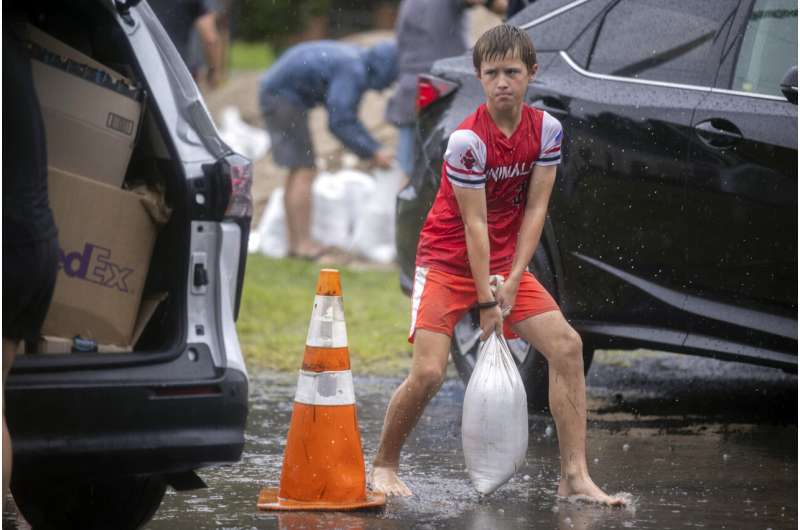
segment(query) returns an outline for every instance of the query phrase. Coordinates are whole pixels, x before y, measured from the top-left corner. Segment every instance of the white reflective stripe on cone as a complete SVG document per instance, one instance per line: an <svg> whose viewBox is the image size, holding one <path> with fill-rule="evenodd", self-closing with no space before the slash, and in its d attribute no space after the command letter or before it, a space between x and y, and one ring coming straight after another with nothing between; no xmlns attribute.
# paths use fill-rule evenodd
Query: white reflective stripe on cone
<svg viewBox="0 0 800 530"><path fill-rule="evenodd" d="M306 345L317 347L344 347L348 345L345 319L342 298L338 296L326 296L316 295L309 326Z"/></svg>
<svg viewBox="0 0 800 530"><path fill-rule="evenodd" d="M355 405L352 375L351 370L331 372L313 372L300 370L295 398L295 402L311 405Z"/></svg>

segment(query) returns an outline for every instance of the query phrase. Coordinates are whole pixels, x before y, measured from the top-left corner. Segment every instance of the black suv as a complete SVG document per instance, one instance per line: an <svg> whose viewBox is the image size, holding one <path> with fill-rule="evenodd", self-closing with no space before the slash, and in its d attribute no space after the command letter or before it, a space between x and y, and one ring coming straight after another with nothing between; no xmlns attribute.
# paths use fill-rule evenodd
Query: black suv
<svg viewBox="0 0 800 530"><path fill-rule="evenodd" d="M647 347L797 370L797 2L782 0L540 0L508 21L526 30L537 48L540 71L528 90L527 102L552 114L564 125L563 156L542 239L530 267L584 339L587 371L594 349ZM397 205L397 242L403 290L411 290L418 234L438 187L442 157L449 133L484 100L470 54L436 62L431 76L420 76L418 95L420 111L414 172L411 183L399 193ZM547 403L546 362L527 344L517 339L511 344L527 387L531 408L544 409ZM462 377L468 378L475 360L474 313L456 327L451 353Z"/></svg>
<svg viewBox="0 0 800 530"><path fill-rule="evenodd" d="M98 0L22 2L29 23L95 60L127 75L144 92L145 108L125 180L145 178L163 185L172 214L157 236L143 293L167 294L131 351L119 353L19 354L7 381L5 408L14 451L12 491L20 511L35 528L136 528L147 522L159 506L167 484L179 490L204 487L195 470L212 464L237 461L242 453L247 412L248 378L235 327L242 286L252 206L250 191L252 173L250 161L236 154L221 141L194 81L162 26L146 3ZM91 69L66 67L70 62L61 58L67 71L85 77Z"/></svg>

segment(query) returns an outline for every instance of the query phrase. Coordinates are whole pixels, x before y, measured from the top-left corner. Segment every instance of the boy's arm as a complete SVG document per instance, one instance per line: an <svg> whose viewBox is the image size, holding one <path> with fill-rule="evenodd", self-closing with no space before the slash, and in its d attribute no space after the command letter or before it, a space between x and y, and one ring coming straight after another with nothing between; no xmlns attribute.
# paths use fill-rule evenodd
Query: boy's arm
<svg viewBox="0 0 800 530"><path fill-rule="evenodd" d="M485 193L484 189L473 189L454 186L454 192L464 225L466 243L471 272L475 284L479 302L490 302L494 300L489 283L490 265L490 246L488 233L487 212ZM502 332L502 315L499 305L489 308L480 310L480 326L483 332L480 340L486 340L494 330L498 334Z"/></svg>
<svg viewBox="0 0 800 530"><path fill-rule="evenodd" d="M509 276L498 293L497 300L503 308L513 307L521 278L531 260L540 240L547 211L549 200L556 177L556 165L535 165L532 174L527 195L527 202L518 236L516 249Z"/></svg>
<svg viewBox="0 0 800 530"><path fill-rule="evenodd" d="M546 216L549 200L556 177L556 168L561 160L561 148L563 132L560 122L545 111L542 118L540 150L529 183L526 205L519 233L511 271L504 285L498 290L497 299L503 309L510 310L515 301L522 275L527 268L539 243Z"/></svg>

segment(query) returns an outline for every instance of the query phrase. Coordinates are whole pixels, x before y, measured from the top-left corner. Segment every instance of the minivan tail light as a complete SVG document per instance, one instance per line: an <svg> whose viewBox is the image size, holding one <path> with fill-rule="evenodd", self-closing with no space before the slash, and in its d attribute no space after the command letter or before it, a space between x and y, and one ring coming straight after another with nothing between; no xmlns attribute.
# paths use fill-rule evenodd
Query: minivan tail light
<svg viewBox="0 0 800 530"><path fill-rule="evenodd" d="M234 155L228 158L235 158L239 161L230 165L231 193L231 198L228 202L228 207L225 211L225 217L253 217L253 163L245 157L238 155Z"/></svg>
<svg viewBox="0 0 800 530"><path fill-rule="evenodd" d="M222 159L222 174L229 178L230 186L230 193L228 203L225 212L225 217L232 218L252 218L253 208L252 192L253 172L252 162L248 159L238 154L232 154Z"/></svg>
<svg viewBox="0 0 800 530"><path fill-rule="evenodd" d="M250 160L236 153L232 153L219 158L215 163L202 165L206 179L190 179L191 189L193 196L193 219L200 220L247 219L252 217L253 208L251 191L253 178L252 164Z"/></svg>
<svg viewBox="0 0 800 530"><path fill-rule="evenodd" d="M459 84L427 74L419 74L417 81L417 90L416 105L417 113L419 113L430 105L454 92L458 88Z"/></svg>

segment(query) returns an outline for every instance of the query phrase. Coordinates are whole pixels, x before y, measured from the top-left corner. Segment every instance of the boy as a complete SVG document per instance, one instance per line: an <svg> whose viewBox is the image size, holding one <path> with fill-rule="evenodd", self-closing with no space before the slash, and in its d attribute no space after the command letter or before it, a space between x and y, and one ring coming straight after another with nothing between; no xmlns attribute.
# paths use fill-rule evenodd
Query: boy
<svg viewBox="0 0 800 530"><path fill-rule="evenodd" d="M561 477L557 492L559 496L581 495L602 504L621 505L625 501L606 495L589 477L585 455L586 423L585 385L580 337L565 320L553 298L526 269L539 242L560 155L561 124L549 114L523 104L526 91L538 69L534 47L526 34L515 26L501 25L486 32L477 42L473 52L473 62L487 101L465 120L450 137L444 159L440 189L420 235L417 257L410 338L414 346L411 373L395 392L388 407L379 449L373 463L372 488L390 495L412 495L397 475L401 447L432 396L438 391L444 379L453 327L477 301L483 340L493 332L501 333L505 324L544 354L549 364L550 406L557 428L561 458ZM505 283L492 295L490 273L504 275Z"/></svg>

